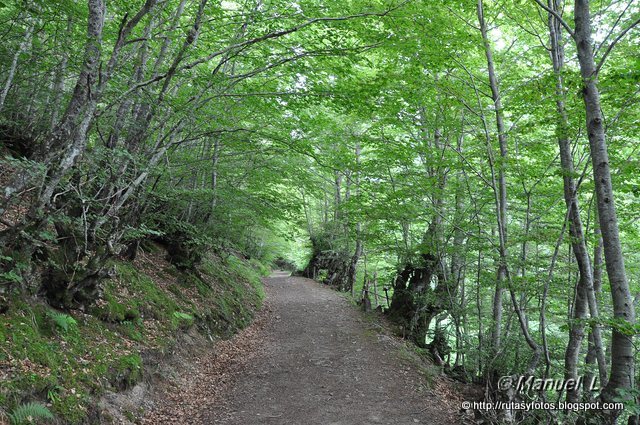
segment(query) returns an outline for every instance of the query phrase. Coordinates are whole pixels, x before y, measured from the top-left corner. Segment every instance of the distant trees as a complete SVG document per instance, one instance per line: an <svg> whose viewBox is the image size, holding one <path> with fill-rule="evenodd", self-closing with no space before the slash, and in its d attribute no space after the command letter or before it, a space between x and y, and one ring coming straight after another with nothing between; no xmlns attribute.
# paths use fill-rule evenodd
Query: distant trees
<svg viewBox="0 0 640 425"><path fill-rule="evenodd" d="M601 397L606 400L626 399L629 406L635 406L635 355L630 350L636 328L629 282L623 263L624 256L639 260L632 247L637 247L636 203L627 165L635 153L636 136L626 130L638 116L638 93L632 85L622 90L621 81L638 81L628 62L637 38L637 4L608 2L592 16L587 1L571 5L552 1L509 4L500 9L488 2L473 1L459 7L406 5L398 19L384 21L393 34L403 34L365 55L368 60L342 88L351 100L334 99L334 110L349 109L349 120L362 122L370 128L361 143L361 189L364 194L359 203L346 205L335 172L347 174L343 165L351 155L338 149L335 155L327 155L321 150L325 139L339 137L340 128L328 136L322 120L301 123L300 129L314 145L318 183L327 195L304 198L307 224L315 238L322 237L324 254L346 259L360 233L367 262L359 262L361 288L369 288L373 266L380 272L391 303L379 299L390 315L401 323L405 334L455 368L463 364L469 379L484 379L491 385L501 375L519 373L570 378L597 373L604 388ZM356 213L363 231L337 232L336 221ZM608 245L611 271L609 278L602 276L602 246ZM331 265L315 265L316 276L332 281ZM596 396L576 390L563 395L571 402ZM625 222L617 220L615 206L624 205ZM539 412L533 420L562 415ZM504 419L515 420L519 412L505 412ZM598 86L604 85L608 94L600 100ZM612 290L609 300L600 293L603 287ZM599 25L596 41L591 25ZM603 228L607 226L608 242L604 242ZM410 15L412 24L399 24ZM355 101L365 92L369 100Z"/></svg>
<svg viewBox="0 0 640 425"><path fill-rule="evenodd" d="M289 95L299 70L310 65L313 57L355 52L366 47L355 42L332 43L329 49L321 42L324 32L342 33L341 23L350 19L369 19L389 12L384 7L353 13L344 8L329 8L306 15L285 5L248 4L172 1L111 2L88 0L85 5L72 2L25 4L12 2L0 5L2 20L13 24L2 36L10 60L0 63L4 76L0 93L3 137L3 189L0 201L3 285L16 284L24 289L40 288L52 304L68 307L91 302L101 279L110 274L109 259L120 254L134 258L141 241L152 237L168 243L177 262L192 266L214 238L231 238L236 246L253 251L252 228L272 228L291 208L275 188L287 180L286 162L271 159L280 148L274 142L281 134L275 123L280 115L271 105ZM315 30L303 37L294 34L314 26Z"/></svg>
<svg viewBox="0 0 640 425"><path fill-rule="evenodd" d="M599 376L604 400L625 400L632 422L637 406L634 298L640 258L637 123L640 118L637 61L639 10L638 2L533 0L529 2L398 2L250 2L246 3L174 0L107 1L0 3L1 37L0 54L0 289L5 292L44 294L50 303L67 308L92 303L115 255L133 259L150 238L165 244L174 265L196 268L204 250L240 250L250 257L273 258L284 238L299 251L310 251L306 274L360 298L367 293L399 323L403 333L462 379L482 381L490 386L489 397L500 397L495 380L504 373L559 377ZM577 419L573 412L527 412L531 422ZM570 401L589 399L596 395L573 390L563 395ZM523 412L505 412L505 419L519 420Z"/></svg>

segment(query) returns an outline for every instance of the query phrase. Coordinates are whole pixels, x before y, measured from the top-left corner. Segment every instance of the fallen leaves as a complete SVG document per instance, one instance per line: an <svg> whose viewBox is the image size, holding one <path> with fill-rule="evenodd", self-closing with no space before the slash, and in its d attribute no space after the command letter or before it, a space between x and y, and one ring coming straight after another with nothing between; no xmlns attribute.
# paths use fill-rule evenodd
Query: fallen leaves
<svg viewBox="0 0 640 425"><path fill-rule="evenodd" d="M184 359L185 363L180 371L180 376L173 381L166 383L161 394L157 394L155 402L155 409L147 413L142 424L205 424L203 415L210 407L223 404L223 396L233 382L233 378L253 359L260 353L264 338L262 331L265 325L270 319L270 310L266 304L251 326L241 331L232 338L228 340L219 341L212 345L208 344L192 359Z"/></svg>

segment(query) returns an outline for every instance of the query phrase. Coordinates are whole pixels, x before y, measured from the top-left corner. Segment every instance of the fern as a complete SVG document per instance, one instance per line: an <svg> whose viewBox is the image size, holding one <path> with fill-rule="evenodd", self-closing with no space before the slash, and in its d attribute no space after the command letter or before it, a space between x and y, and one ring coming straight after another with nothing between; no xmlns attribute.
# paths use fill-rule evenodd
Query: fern
<svg viewBox="0 0 640 425"><path fill-rule="evenodd" d="M172 320L173 324L180 327L185 326L189 327L193 325L194 321L194 317L192 315L185 313L176 311L173 314L174 319Z"/></svg>
<svg viewBox="0 0 640 425"><path fill-rule="evenodd" d="M46 407L39 403L35 402L29 402L21 405L15 409L8 415L12 425L19 425L36 423L41 419L53 420L54 416Z"/></svg>
<svg viewBox="0 0 640 425"><path fill-rule="evenodd" d="M190 321L194 320L194 317L192 315L176 311L176 312L173 313L174 317L181 320Z"/></svg>
<svg viewBox="0 0 640 425"><path fill-rule="evenodd" d="M66 314L54 311L47 311L47 315L55 324L59 328L65 332L68 332L69 329L77 324L76 320L72 317Z"/></svg>

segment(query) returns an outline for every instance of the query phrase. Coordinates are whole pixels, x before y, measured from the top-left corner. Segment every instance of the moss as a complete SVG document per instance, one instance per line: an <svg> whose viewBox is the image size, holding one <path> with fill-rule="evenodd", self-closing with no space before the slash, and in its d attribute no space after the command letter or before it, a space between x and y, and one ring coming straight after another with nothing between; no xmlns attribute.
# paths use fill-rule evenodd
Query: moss
<svg viewBox="0 0 640 425"><path fill-rule="evenodd" d="M137 420L136 414L128 410L124 410L123 414L129 421L134 422Z"/></svg>
<svg viewBox="0 0 640 425"><path fill-rule="evenodd" d="M127 355L121 357L115 362L110 371L110 383L114 389L122 391L131 388L141 380L143 369L142 357L137 353L133 354Z"/></svg>
<svg viewBox="0 0 640 425"><path fill-rule="evenodd" d="M144 342L144 336L141 321L137 321L133 322L129 321L124 321L119 329L124 334L130 339L137 342Z"/></svg>
<svg viewBox="0 0 640 425"><path fill-rule="evenodd" d="M64 395L61 396L51 403L52 405L52 412L65 419L65 422L71 424L81 424L87 413L89 402L89 398L87 393L72 387L72 390L66 390Z"/></svg>
<svg viewBox="0 0 640 425"><path fill-rule="evenodd" d="M150 317L159 320L166 320L170 318L173 311L177 310L176 302L165 292L160 289L151 278L135 269L132 264L124 263L119 263L117 269L119 278L133 296L129 297L127 302L129 309L134 308L146 317Z"/></svg>
<svg viewBox="0 0 640 425"><path fill-rule="evenodd" d="M419 373L422 374L425 379L427 387L432 387L436 379L441 373L441 368L432 363L429 357L428 351L420 348L412 344L404 344L398 352L397 351L398 358L405 362L409 365L414 366Z"/></svg>
<svg viewBox="0 0 640 425"><path fill-rule="evenodd" d="M104 290L104 295L101 303L92 307L90 311L92 315L93 315L104 321L117 323L125 320L127 310L127 306L119 302L117 298L113 294L115 286L113 282L109 282Z"/></svg>
<svg viewBox="0 0 640 425"><path fill-rule="evenodd" d="M167 267L160 285L130 264L121 262L116 264L118 276L103 285L100 298L87 314L57 312L43 303L26 302L18 297L9 300L9 310L0 316L0 361L9 364L10 370L18 372L9 376L0 386L0 406L8 411L27 400L37 400L50 402L52 411L62 423L86 423L98 397L106 390L121 390L133 386L142 379L143 365L139 351L143 349L164 351L175 343L176 334L195 325L204 333L228 337L241 328L249 324L264 295L260 279L260 267L256 264L249 264L235 257L225 260L211 256L204 261L198 272L179 272L173 267ZM55 314L69 314L77 323L64 331L52 318Z"/></svg>
<svg viewBox="0 0 640 425"><path fill-rule="evenodd" d="M51 331L52 324L45 321L44 317L53 311L42 305L29 306L21 303L15 303L11 311L1 318L3 333L8 336L0 342L0 353L6 353L5 359L13 358L15 369L21 372L10 376L3 384L0 393L0 404L11 410L26 398L31 399L48 399L54 412L68 423L80 423L86 415L88 394L100 388L96 383L106 370L105 365L117 345L109 343L97 344L98 339L113 341L108 331L101 327L87 326L86 320L78 320L78 327L71 332L65 333Z"/></svg>

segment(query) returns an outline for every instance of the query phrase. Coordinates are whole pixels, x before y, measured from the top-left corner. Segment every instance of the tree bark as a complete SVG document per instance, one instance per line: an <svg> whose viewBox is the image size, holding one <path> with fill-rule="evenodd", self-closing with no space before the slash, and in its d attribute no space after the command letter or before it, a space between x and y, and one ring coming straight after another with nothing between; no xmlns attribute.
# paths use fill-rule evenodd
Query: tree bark
<svg viewBox="0 0 640 425"><path fill-rule="evenodd" d="M24 34L23 39L13 57L6 80L5 81L4 87L0 93L0 111L3 109L6 98L13 83L17 68L18 62L20 57L25 51L31 42L32 37L35 25L35 20L31 18L27 18L27 27Z"/></svg>
<svg viewBox="0 0 640 425"><path fill-rule="evenodd" d="M596 304L602 292L602 278L603 256L603 244L599 227L596 227L595 233L596 237L596 244L594 248L593 275L593 291ZM590 339L594 353L598 368L598 373L600 381L600 387L602 388L606 386L608 381L607 370L607 360L604 348L604 344L601 335L599 339L595 337ZM600 326L596 324L597 328L601 330ZM584 380L589 383L592 380Z"/></svg>
<svg viewBox="0 0 640 425"><path fill-rule="evenodd" d="M570 238L572 249L578 268L579 273L576 294L570 326L569 339L565 353L565 379L577 379L580 351L585 334L584 329L587 316L587 305L593 319L598 319L598 311L593 294L593 274L581 217L577 191L577 186L573 177L574 173L573 159L569 137L569 122L565 106L565 90L562 73L564 62L564 47L562 41L562 30L561 25L553 15L549 13L548 23L551 46L551 56L556 82L555 88L557 119L556 133L559 147L564 189L564 199L568 213ZM579 388L566 393L567 402L578 402L580 397ZM598 341L597 345L602 346L600 329L595 323L592 327L592 338ZM549 7L557 11L557 6L553 0L548 0Z"/></svg>
<svg viewBox="0 0 640 425"><path fill-rule="evenodd" d="M84 152L86 145L86 134L92 120L97 103L95 92L101 57L102 45L102 35L106 12L104 0L88 0L89 12L84 62L72 95L61 122L57 124L47 142L43 154L46 163L51 164L34 209L44 211L49 207L57 185Z"/></svg>
<svg viewBox="0 0 640 425"><path fill-rule="evenodd" d="M62 53L62 57L59 66L57 67L55 79L52 89L54 96L52 104L52 111L50 121L50 131L53 131L58 120L60 111L60 106L64 93L64 79L68 64L69 54L65 48ZM71 18L68 18L67 25L66 34L71 35L73 27L73 22Z"/></svg>
<svg viewBox="0 0 640 425"><path fill-rule="evenodd" d="M574 6L575 40L583 87L582 92L586 114L586 123L592 162L600 228L602 234L605 262L610 284L615 319L622 324L635 324L635 313L626 273L619 232L605 133L601 111L600 93L598 87L596 68L592 46L591 19L588 0L576 0ZM634 388L634 355L633 338L616 325L612 332L611 355L612 364L609 380L601 395L604 400L612 400L616 395L618 390Z"/></svg>
<svg viewBox="0 0 640 425"><path fill-rule="evenodd" d="M357 277L357 265L363 250L363 246L361 226L360 220L356 224L356 244L354 253L351 259L349 270L349 285L352 296L355 296L355 288ZM360 161L361 148L359 143L357 143L355 148L356 166L359 167ZM355 170L355 176L356 196L358 196L360 191L359 184L360 186L359 170Z"/></svg>
<svg viewBox="0 0 640 425"><path fill-rule="evenodd" d="M498 182L495 181L494 162L490 140L487 140L487 147L492 170L492 179L496 205L496 215L499 238L499 257L496 283L493 300L493 309L492 313L493 323L491 336L492 356L494 362L501 349L502 316L504 285L507 276L506 265L507 254L506 247L507 230L506 225L507 204L505 168L505 163L508 153L499 86L496 75L492 51L489 42L484 13L484 5L482 0L477 1L477 13L487 64L490 87L495 110L495 117L498 133L498 139L500 147L501 159L498 171ZM495 365L489 365L487 372L491 375L495 374ZM494 380L495 376L489 376L490 381Z"/></svg>

